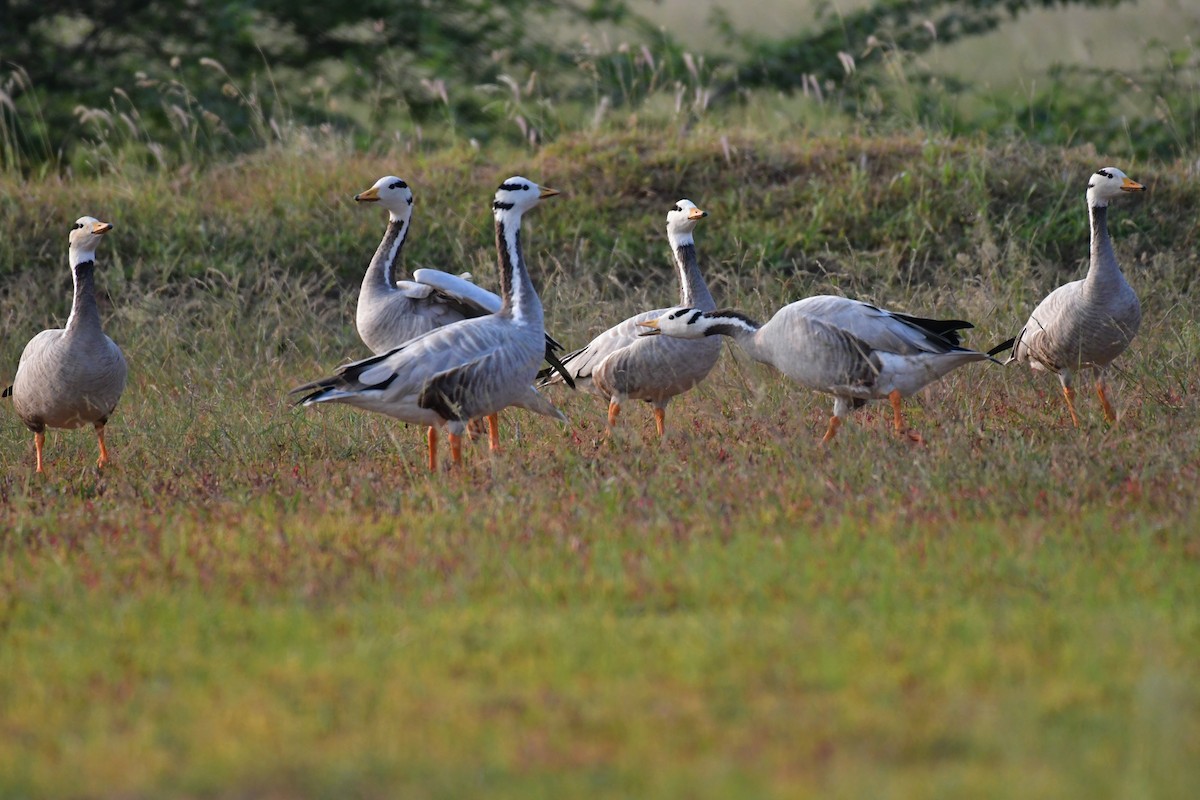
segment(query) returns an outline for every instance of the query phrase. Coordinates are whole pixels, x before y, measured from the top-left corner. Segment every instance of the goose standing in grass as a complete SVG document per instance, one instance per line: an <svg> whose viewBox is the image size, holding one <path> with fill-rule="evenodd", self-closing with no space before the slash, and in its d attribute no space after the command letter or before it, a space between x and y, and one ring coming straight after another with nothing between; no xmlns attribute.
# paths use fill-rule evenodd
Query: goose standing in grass
<svg viewBox="0 0 1200 800"><path fill-rule="evenodd" d="M640 322L646 336L660 334L687 339L724 335L732 338L754 359L772 366L803 386L835 396L833 412L822 443L830 442L848 413L872 399L890 399L896 433L906 433L900 400L961 365L990 358L987 354L960 347L957 331L973 326L961 320L929 320L891 312L859 301L833 296L818 296L792 303L781 309L764 325L739 312L728 310L706 312L695 308L674 309L657 318ZM909 432L914 441L921 438Z"/></svg>
<svg viewBox="0 0 1200 800"><path fill-rule="evenodd" d="M652 406L658 435L663 436L665 428L665 409L672 398L689 390L706 377L720 357L719 340L686 341L667 338L649 339L641 336L640 323L662 316L669 309L658 309L633 316L602 333L586 346L563 357L562 363L578 387L609 400L608 421L610 428L615 425L622 404L628 400L644 400ZM667 214L667 234L674 258L680 287L680 305L715 311L716 305L698 266L693 233L697 225L708 214L683 198ZM542 372L546 384L562 382L562 376L548 376L548 371Z"/></svg>
<svg viewBox="0 0 1200 800"><path fill-rule="evenodd" d="M411 224L414 196L406 181L394 176L386 176L353 198L360 203L379 203L389 214L388 226L363 279L356 309L356 328L362 340L375 355L386 353L415 338L439 327L466 319L497 313L503 304L499 296L474 284L467 275L459 276L433 269L417 269L410 280L399 278L397 266ZM549 370L567 376L555 353L564 348L547 333L544 358L550 365ZM489 422L489 443L494 451L498 447L497 420L493 417Z"/></svg>
<svg viewBox="0 0 1200 800"><path fill-rule="evenodd" d="M1119 169L1108 167L1097 171L1090 179L1086 195L1091 226L1090 264L1086 277L1060 286L1043 299L1014 340L1012 356L1006 361L1028 362L1032 369L1052 372L1058 375L1073 424L1078 428L1079 422L1074 403L1073 377L1076 372L1090 367L1095 375L1095 385L1106 419L1114 423L1116 415L1108 396L1103 373L1105 368L1128 347L1139 329L1141 314L1138 298L1120 270L1108 232L1106 216L1109 202L1125 193L1145 191L1145 187L1129 178Z"/></svg>
<svg viewBox="0 0 1200 800"><path fill-rule="evenodd" d="M435 470L438 429L447 427L453 463L461 465L461 437L470 418L489 417L492 424L492 448L496 450L494 415L512 404L565 421L564 417L532 385L545 351L543 309L524 262L520 239L521 216L544 198L558 193L520 177L509 178L498 188L493 205L501 281L501 306L496 313L450 323L406 342L389 352L342 366L332 376L297 387L292 393L307 393L298 401L306 405L338 401L381 413L412 423L429 426L429 469Z"/></svg>
<svg viewBox="0 0 1200 800"><path fill-rule="evenodd" d="M88 215L77 219L69 236L69 257L74 283L73 304L65 328L42 331L29 341L22 353L13 384L3 394L12 396L16 414L34 434L37 473L43 473L44 432L47 427L68 429L91 423L96 431L99 449L97 468L102 468L110 462L104 436L104 428L122 394L127 378L127 365L121 350L102 330L94 283L95 253L104 236L113 226Z"/></svg>
<svg viewBox="0 0 1200 800"><path fill-rule="evenodd" d="M473 283L466 274L459 276L433 269L417 269L410 280L398 277L400 254L408 236L415 198L407 183L394 175L381 178L370 188L354 196L358 203L379 203L389 214L388 226L364 276L356 309L356 328L362 341L377 355L387 352L414 338L438 327L465 319L497 313L502 305L501 297ZM546 338L546 359L554 370L560 365L554 353L564 348L547 333Z"/></svg>

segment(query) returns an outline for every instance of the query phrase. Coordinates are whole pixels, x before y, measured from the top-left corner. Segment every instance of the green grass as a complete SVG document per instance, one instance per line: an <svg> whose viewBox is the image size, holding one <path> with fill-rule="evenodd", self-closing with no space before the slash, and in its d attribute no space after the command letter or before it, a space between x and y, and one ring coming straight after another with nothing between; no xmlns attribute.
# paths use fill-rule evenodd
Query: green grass
<svg viewBox="0 0 1200 800"><path fill-rule="evenodd" d="M1118 254L1146 309L1142 332L1112 378L1122 421L1105 426L1093 394L1080 387L1081 430L1071 428L1054 378L983 364L958 371L906 404L924 448L893 438L884 404L865 407L827 449L818 447L830 400L795 387L730 350L708 382L672 405L662 444L644 407L628 407L611 441L597 399L556 391L570 426L515 411L503 415L504 454L471 445L463 474L426 475L420 430L346 408L291 409L285 391L362 352L352 329L353 296L383 219L348 199L386 172L406 177L419 203L406 266L458 266L495 285L487 200L498 180L517 171L564 191L529 216L524 240L554 333L573 346L633 311L675 301L662 228L667 207L684 195L711 212L696 240L717 298L761 316L805 294L837 290L913 312L974 320L969 344L984 346L1011 335L1047 289L1081 274L1087 253L1084 181L1112 159L1091 152L911 136L785 139L747 131L698 128L678 140L646 132L568 137L538 153L462 150L360 155L323 144L273 151L181 178L119 171L103 179L26 181L0 176L3 378L32 334L67 314L66 229L83 212L117 224L99 254L107 329L126 349L131 382L108 431L115 465L99 476L90 432L50 432L45 479L32 476L32 438L6 407L0 442L0 797L61 797L1188 797L1200 779L1200 477L1196 190L1184 165L1118 164L1151 190L1109 214Z"/></svg>

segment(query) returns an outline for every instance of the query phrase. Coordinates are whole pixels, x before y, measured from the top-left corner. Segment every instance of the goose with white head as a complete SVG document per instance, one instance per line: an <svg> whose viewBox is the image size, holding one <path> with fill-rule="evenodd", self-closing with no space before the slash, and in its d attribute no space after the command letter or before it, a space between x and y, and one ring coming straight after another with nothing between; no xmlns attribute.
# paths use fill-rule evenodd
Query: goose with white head
<svg viewBox="0 0 1200 800"><path fill-rule="evenodd" d="M1075 373L1085 369L1093 370L1096 390L1106 419L1115 423L1116 417L1104 379L1104 369L1129 346L1139 329L1141 318L1140 302L1119 267L1107 227L1107 207L1112 200L1126 194L1145 191L1145 187L1129 178L1119 168L1102 168L1090 177L1086 196L1090 220L1091 240L1089 268L1085 278L1062 285L1043 299L1013 342L1013 354L1007 361L1027 362L1032 369L1057 373L1073 424L1078 427L1079 421L1074 402L1073 380Z"/></svg>
<svg viewBox="0 0 1200 800"><path fill-rule="evenodd" d="M100 449L96 467L103 468L110 462L103 431L123 392L127 377L127 365L121 349L103 331L95 293L96 250L113 225L85 215L76 221L69 235L69 258L74 284L73 304L65 328L42 331L31 339L22 353L13 384L3 394L11 395L17 415L34 434L37 472L43 473L43 449L46 428L72 429L87 424L94 425Z"/></svg>
<svg viewBox="0 0 1200 800"><path fill-rule="evenodd" d="M988 359L989 355L959 346L958 330L973 327L965 321L923 319L884 310L864 302L833 296L816 296L784 306L764 325L733 309L707 312L693 308L674 309L657 318L640 323L647 336L658 334L686 339L702 339L719 335L731 337L753 359L772 366L802 386L834 396L834 409L822 442L829 443L849 413L872 399L889 399L893 409L894 430L920 442L920 437L904 427L901 400L960 366Z"/></svg>
<svg viewBox="0 0 1200 800"><path fill-rule="evenodd" d="M719 359L721 347L718 339L691 341L666 338L654 339L642 337L640 323L663 316L669 309L661 308L635 315L598 335L586 346L563 357L562 362L578 387L609 401L608 420L610 428L615 425L622 405L629 400L641 400L651 404L659 437L665 434L665 411L672 398L691 389L706 377ZM689 200L683 198L667 212L666 229L678 277L680 305L715 311L716 305L699 267L693 233L699 222L708 215ZM546 384L563 382L560 377L543 370L541 376Z"/></svg>
<svg viewBox="0 0 1200 800"><path fill-rule="evenodd" d="M414 195L408 183L397 176L384 176L366 190L355 195L354 200L361 204L377 204L388 212L388 223L383 237L364 275L356 307L356 328L364 344L376 355L388 352L414 338L444 325L497 312L503 303L501 297L473 283L468 272L460 276L434 269L417 269L410 280L402 277L399 266L401 253L410 231L414 207ZM560 366L555 353L564 348L547 333L544 356L553 369Z"/></svg>
<svg viewBox="0 0 1200 800"><path fill-rule="evenodd" d="M501 306L494 314L466 319L434 329L383 354L344 365L330 377L299 386L292 393L305 393L299 402L308 405L325 402L345 403L429 427L429 467L436 470L438 431L447 429L453 463L461 465L461 437L470 418L491 417L507 406L518 406L561 420L566 420L532 385L545 348L542 306L524 262L520 239L521 216L555 191L518 176L506 180L496 192L493 208L501 281Z"/></svg>

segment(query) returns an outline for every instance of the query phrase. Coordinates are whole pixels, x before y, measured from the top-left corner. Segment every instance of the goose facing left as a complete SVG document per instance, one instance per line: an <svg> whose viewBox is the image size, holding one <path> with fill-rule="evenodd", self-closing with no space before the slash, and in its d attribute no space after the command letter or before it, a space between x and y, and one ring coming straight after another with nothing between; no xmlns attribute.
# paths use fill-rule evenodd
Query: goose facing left
<svg viewBox="0 0 1200 800"><path fill-rule="evenodd" d="M345 403L429 427L429 469L436 469L438 429L447 428L454 464L461 464L461 438L469 419L491 416L512 404L562 420L566 419L531 386L545 350L544 312L524 262L520 239L521 215L557 191L514 176L499 186L492 204L501 277L502 306L495 314L467 319L435 329L388 352L342 366L332 376L299 386L292 393L305 393L299 402L305 405L326 402Z"/></svg>
<svg viewBox="0 0 1200 800"><path fill-rule="evenodd" d="M121 350L103 331L95 294L94 272L97 247L113 225L85 215L76 221L69 235L69 258L74 284L73 304L65 328L42 331L30 340L22 353L13 384L4 394L11 394L16 414L34 434L37 473L43 472L43 450L46 427L69 429L92 423L97 434L99 453L97 466L102 468L110 461L103 431L122 394L127 378L127 365Z"/></svg>
<svg viewBox="0 0 1200 800"><path fill-rule="evenodd" d="M659 334L695 339L716 335L732 337L754 360L771 365L802 386L835 396L834 409L822 442L831 441L847 414L873 399L888 399L892 406L895 431L921 441L904 427L900 400L966 363L990 359L989 355L959 346L958 330L973 327L966 321L924 319L888 311L864 302L835 296L815 296L784 306L765 325L731 309L706 312L692 308L677 308L658 318L639 323L649 335Z"/></svg>

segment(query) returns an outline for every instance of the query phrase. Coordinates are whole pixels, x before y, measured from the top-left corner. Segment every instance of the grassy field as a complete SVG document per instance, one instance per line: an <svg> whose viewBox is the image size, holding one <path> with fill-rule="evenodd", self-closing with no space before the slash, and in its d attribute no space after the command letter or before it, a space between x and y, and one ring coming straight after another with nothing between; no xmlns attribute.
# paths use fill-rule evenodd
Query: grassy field
<svg viewBox="0 0 1200 800"><path fill-rule="evenodd" d="M663 225L666 209L683 196L711 212L696 237L717 300L763 317L787 301L818 292L846 293L910 312L974 320L968 343L983 348L1011 335L1049 288L1082 274L1087 259L1086 176L1111 160L1101 154L932 138L783 137L749 119L745 130L696 127L679 139L642 131L566 137L536 154L468 149L363 155L317 139L251 156L224 170L72 180L0 178L1 377L9 378L26 339L69 311L66 229L85 212L116 223L98 255L106 326L131 361L131 382L108 432L115 465L98 475L91 432L50 433L45 478L32 475L32 438L6 406L0 436L0 797L823 797L1189 797L1200 782L1200 421L1196 281L1200 236L1196 178L1185 165L1117 164L1151 189L1109 214L1118 254L1144 305L1143 331L1112 376L1121 422L1106 426L1093 395L1081 387L1082 429L1072 429L1054 379L986 364L959 370L907 404L925 447L893 438L885 405L867 406L826 449L817 445L831 404L729 351L709 381L671 406L664 443L643 407L628 408L611 440L597 399L556 392L570 426L515 411L503 415L504 454L473 444L463 473L426 474L420 430L346 408L291 409L285 391L364 351L352 331L354 296L383 219L349 200L383 173L404 175L418 197L406 266L456 266L496 284L487 202L498 180L518 171L564 192L529 215L523 241L554 333L572 346L636 310L675 302Z"/></svg>

